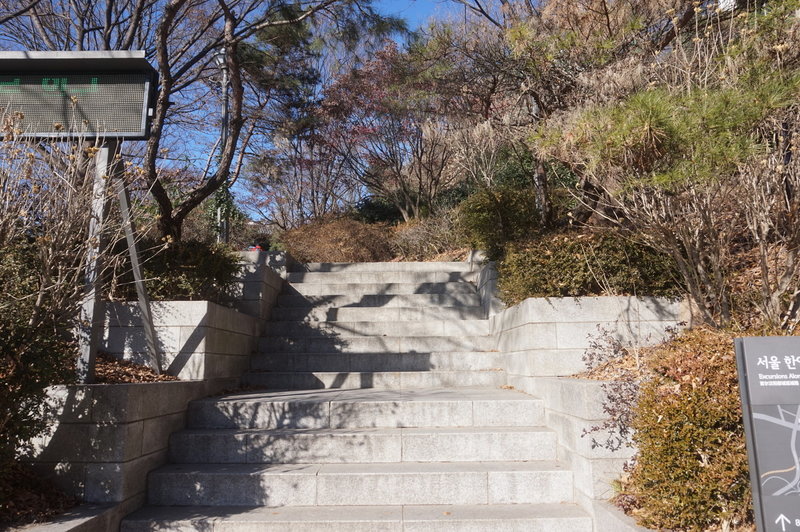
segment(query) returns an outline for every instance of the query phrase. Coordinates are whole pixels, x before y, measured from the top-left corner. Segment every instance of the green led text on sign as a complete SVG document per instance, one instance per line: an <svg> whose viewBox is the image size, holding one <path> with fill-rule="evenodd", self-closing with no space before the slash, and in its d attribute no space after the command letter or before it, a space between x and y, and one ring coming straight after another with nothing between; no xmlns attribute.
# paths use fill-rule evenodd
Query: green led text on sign
<svg viewBox="0 0 800 532"><path fill-rule="evenodd" d="M88 86L69 86L69 77L43 77L41 80L41 89L46 92L59 92L65 94L80 94L92 92L97 92L99 89L99 77L91 77ZM17 77L9 81L0 81L0 93L9 94L21 94L21 90L20 83L21 79Z"/></svg>
<svg viewBox="0 0 800 532"><path fill-rule="evenodd" d="M23 72L15 73L0 73L0 112L7 110L17 117L18 130L39 135L54 136L66 134L70 136L104 134L112 136L140 137L144 135L144 115L151 79L149 74L137 72L102 74L98 73Z"/></svg>

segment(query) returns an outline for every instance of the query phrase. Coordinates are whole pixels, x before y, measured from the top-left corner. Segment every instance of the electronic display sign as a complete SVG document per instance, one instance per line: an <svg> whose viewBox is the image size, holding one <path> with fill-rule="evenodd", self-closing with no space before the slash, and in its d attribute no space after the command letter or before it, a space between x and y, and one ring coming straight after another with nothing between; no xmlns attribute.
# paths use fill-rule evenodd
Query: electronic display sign
<svg viewBox="0 0 800 532"><path fill-rule="evenodd" d="M39 138L58 137L99 137L125 139L144 139L148 137L156 80L155 71L145 62L143 52L83 52L27 53L24 57L12 52L0 54L0 112L12 113L17 119L16 124L24 136Z"/></svg>

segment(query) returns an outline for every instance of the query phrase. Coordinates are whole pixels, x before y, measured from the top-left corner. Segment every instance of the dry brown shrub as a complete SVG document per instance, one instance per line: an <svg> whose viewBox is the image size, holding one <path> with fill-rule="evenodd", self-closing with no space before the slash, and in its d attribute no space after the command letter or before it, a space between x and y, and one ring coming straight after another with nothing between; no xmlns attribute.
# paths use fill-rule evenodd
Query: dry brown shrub
<svg viewBox="0 0 800 532"><path fill-rule="evenodd" d="M640 525L656 529L709 530L719 526L725 531L749 526L752 521L752 505L746 452L733 343L734 333L699 327L649 351L646 362L652 373L640 390L638 402L634 409L633 438L639 452L629 477L622 482L623 492L634 505L632 512Z"/></svg>
<svg viewBox="0 0 800 532"><path fill-rule="evenodd" d="M367 224L347 218L341 218L311 223L284 233L281 240L288 252L299 262L360 262L387 261L392 259L394 255L390 239L390 232L387 226L380 224Z"/></svg>
<svg viewBox="0 0 800 532"><path fill-rule="evenodd" d="M456 258L461 258L465 255L467 250L463 245L464 238L458 228L455 220L456 214L453 210L438 216L415 220L398 225L393 231L392 242L402 259L423 261L438 260L444 256Z"/></svg>

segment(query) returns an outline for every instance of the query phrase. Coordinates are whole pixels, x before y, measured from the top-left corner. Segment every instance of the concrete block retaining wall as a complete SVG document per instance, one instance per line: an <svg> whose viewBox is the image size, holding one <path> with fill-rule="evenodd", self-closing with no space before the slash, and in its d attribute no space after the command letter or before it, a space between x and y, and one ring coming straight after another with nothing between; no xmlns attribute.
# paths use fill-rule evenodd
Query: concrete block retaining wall
<svg viewBox="0 0 800 532"><path fill-rule="evenodd" d="M249 357L255 348L257 340L270 316L283 283L279 270L284 272L291 258L284 253L255 252L242 252L242 270L239 281L232 287L229 297L232 308L207 301L158 301L151 304L159 351L162 358L162 370L183 380L190 380L225 377L239 377L248 366ZM106 305L106 325L103 349L113 356L145 364L150 362L140 315L136 303L112 303Z"/></svg>
<svg viewBox="0 0 800 532"><path fill-rule="evenodd" d="M231 295L232 308L205 301L164 301L151 304L164 370L184 381L137 384L55 386L48 391L48 406L54 421L48 433L33 441L33 466L44 476L54 478L59 487L90 505L81 507L41 530L102 532L118 529L120 520L145 502L145 487L148 473L166 463L170 434L185 427L188 402L235 388L277 299L291 257L283 253L242 252L243 272ZM136 305L131 303L106 304L106 330L101 348L120 358L148 362L141 319Z"/></svg>
<svg viewBox="0 0 800 532"><path fill-rule="evenodd" d="M162 370L183 380L192 380L225 377L238 377L247 367L250 355L255 347L260 324L258 319L230 308L206 301L161 301L151 303L153 317L162 364ZM114 357L149 365L144 333L137 305L133 303L113 303L106 306L107 324L102 348Z"/></svg>
<svg viewBox="0 0 800 532"><path fill-rule="evenodd" d="M586 370L583 358L593 339L602 334L609 334L626 345L652 345L663 340L668 330L692 322L688 303L655 298L617 297L588 297L584 298L531 298L513 307L490 313L491 328L510 386L543 399L545 406L545 425L558 435L558 458L569 465L574 474L575 500L594 517L596 530L643 530L605 501L614 495L612 483L621 474L624 463L635 451L627 447L613 453L601 446L592 447L592 438L603 443L608 434L600 431L584 436L585 431L600 426L607 417L603 410L605 395L602 382L568 377Z"/></svg>
<svg viewBox="0 0 800 532"><path fill-rule="evenodd" d="M530 298L515 306L501 311L490 317L491 329L497 340L497 350L505 355L505 368L509 376L562 376L575 374L585 370L583 357L593 338L597 338L605 331L626 345L652 345L664 339L667 330L691 319L686 302L655 298L619 297L552 298Z"/></svg>
<svg viewBox="0 0 800 532"><path fill-rule="evenodd" d="M286 253L282 252L277 253L257 251L240 252L242 270L239 280L235 283L230 292L229 296L232 306L240 312L258 318L261 326L270 319L271 313L290 267L296 263L292 257Z"/></svg>
<svg viewBox="0 0 800 532"><path fill-rule="evenodd" d="M103 384L62 386L51 387L48 392L48 405L56 420L46 434L33 441L35 468L44 475L53 478L60 488L88 503L121 505L115 513L120 517L144 503L147 473L166 463L169 435L185 426L187 405L190 401L218 393L237 384L236 379L225 378L200 381L107 385Z"/></svg>

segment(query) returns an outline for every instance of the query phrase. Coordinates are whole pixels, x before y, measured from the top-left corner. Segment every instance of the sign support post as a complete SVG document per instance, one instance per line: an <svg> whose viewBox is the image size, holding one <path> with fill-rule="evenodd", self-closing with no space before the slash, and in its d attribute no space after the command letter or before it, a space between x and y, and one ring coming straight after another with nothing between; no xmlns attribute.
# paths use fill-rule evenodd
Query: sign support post
<svg viewBox="0 0 800 532"><path fill-rule="evenodd" d="M101 296L107 236L104 231L109 211L109 195L112 185L119 202L146 340L147 349L154 370L159 374L161 369L152 317L137 252L128 192L123 177L119 175L119 147L122 140L148 140L158 77L156 70L147 62L145 51L97 51L57 52L24 51L20 52L0 52L0 109L18 113L23 139L52 139L57 142L95 138L99 145L96 155L85 277L85 297L79 313L78 334L80 349L77 366L79 383L93 383L97 350L101 340L105 321L104 303Z"/></svg>
<svg viewBox="0 0 800 532"><path fill-rule="evenodd" d="M113 182L113 188L117 196L129 253L146 342L152 368L157 374L161 374L161 362L157 347L156 336L148 297L139 261L134 228L131 216L129 194L123 178L118 174L120 141L107 140L102 143L95 156L95 177L93 190L92 207L88 239L87 266L85 277L85 298L81 309L79 332L80 353L77 366L79 382L88 384L94 382L96 356L105 324L105 306L102 295L104 261L103 257L108 245L107 238L103 233L109 210L109 185Z"/></svg>
<svg viewBox="0 0 800 532"><path fill-rule="evenodd" d="M142 320L148 353L149 353L152 367L156 374L161 374L161 360L157 346L156 337L149 300L141 268L135 237L135 230L130 209L130 197L124 180L121 176L116 179L115 186L122 218L137 296L138 304Z"/></svg>

